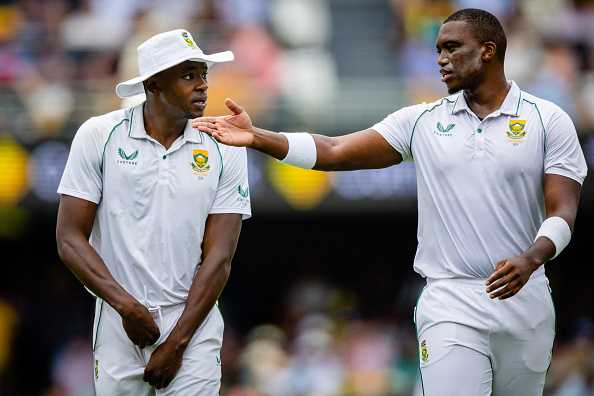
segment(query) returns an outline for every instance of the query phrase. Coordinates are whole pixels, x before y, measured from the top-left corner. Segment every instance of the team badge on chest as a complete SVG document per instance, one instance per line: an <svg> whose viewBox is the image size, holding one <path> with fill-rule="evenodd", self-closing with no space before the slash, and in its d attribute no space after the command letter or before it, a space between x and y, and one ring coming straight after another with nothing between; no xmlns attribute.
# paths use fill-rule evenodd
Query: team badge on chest
<svg viewBox="0 0 594 396"><path fill-rule="evenodd" d="M212 167L208 163L209 158L209 154L207 150L193 150L193 161L191 164L192 168L197 172L207 172Z"/></svg>
<svg viewBox="0 0 594 396"><path fill-rule="evenodd" d="M519 139L523 138L526 134L525 127L525 120L510 120L509 123L509 131L506 132L509 138L514 139Z"/></svg>
<svg viewBox="0 0 594 396"><path fill-rule="evenodd" d="M525 130L525 126L526 120L509 120L509 129L506 133L509 139L508 142L513 144L514 146L518 146L519 143L523 143L523 139L528 131Z"/></svg>

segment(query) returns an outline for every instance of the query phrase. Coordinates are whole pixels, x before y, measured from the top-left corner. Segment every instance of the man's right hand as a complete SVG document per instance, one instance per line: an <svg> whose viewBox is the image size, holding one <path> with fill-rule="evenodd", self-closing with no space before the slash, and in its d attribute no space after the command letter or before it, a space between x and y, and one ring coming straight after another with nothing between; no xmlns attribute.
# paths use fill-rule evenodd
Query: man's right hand
<svg viewBox="0 0 594 396"><path fill-rule="evenodd" d="M232 115L215 117L203 117L197 118L192 121L192 126L202 132L206 133L211 136L219 142L226 145L242 147L243 146L250 146L253 142L254 136L252 132L253 126L249 116L242 107L238 105L231 99L227 98L224 103L233 113Z"/></svg>
<svg viewBox="0 0 594 396"><path fill-rule="evenodd" d="M129 339L141 349L154 344L160 338L160 331L152 316L146 307L137 301L126 308L126 310L122 315L122 325Z"/></svg>

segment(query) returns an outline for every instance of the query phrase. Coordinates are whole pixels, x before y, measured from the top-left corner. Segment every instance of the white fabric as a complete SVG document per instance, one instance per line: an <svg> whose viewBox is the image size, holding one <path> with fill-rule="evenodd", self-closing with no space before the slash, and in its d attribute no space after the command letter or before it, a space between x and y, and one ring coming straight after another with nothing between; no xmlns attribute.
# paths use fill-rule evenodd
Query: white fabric
<svg viewBox="0 0 594 396"><path fill-rule="evenodd" d="M95 340L94 344L95 388L97 396L127 395L144 396L154 395L154 389L142 379L145 367L155 349L167 339L184 309L184 303L164 311L160 322L157 313L152 313L161 333L160 341L151 346L141 349L131 343L123 329L121 316L108 304L97 298L94 330ZM183 355L182 365L172 381L167 388L163 388L155 393L161 396L176 395L199 395L212 396L219 395L221 376L221 350L224 328L224 321L216 304L193 336Z"/></svg>
<svg viewBox="0 0 594 396"><path fill-rule="evenodd" d="M401 109L372 127L382 135L403 157L405 161L414 161L417 177L419 223L418 228L418 246L414 268L421 275L431 278L486 278L491 275L498 261L517 256L531 246L538 229L545 218L544 191L545 174L561 175L582 183L587 173L587 168L574 125L568 115L555 105L524 92L511 81L511 88L501 108L481 121L469 108L462 93L429 104L425 103ZM541 266L534 275L545 271Z"/></svg>
<svg viewBox="0 0 594 396"><path fill-rule="evenodd" d="M171 31L162 33L154 36L143 43L137 48L138 56L138 64L140 76L121 83L116 86L116 93L120 98L130 97L144 92L142 82L151 76L188 60L205 62L209 67L214 63L232 61L234 58L233 52L229 51L208 55L204 54L202 50L196 45L191 35L187 30L181 29Z"/></svg>
<svg viewBox="0 0 594 396"><path fill-rule="evenodd" d="M535 242L540 236L545 237L552 241L556 248L556 252L552 259L556 258L569 243L571 238L571 230L566 221L562 217L554 216L546 219L542 224L535 238Z"/></svg>
<svg viewBox="0 0 594 396"><path fill-rule="evenodd" d="M287 138L289 146L288 152L285 158L277 161L285 164L304 169L310 169L314 167L317 160L317 153L314 139L311 134L303 132L293 133L287 133L281 132L280 134L284 135Z"/></svg>
<svg viewBox="0 0 594 396"><path fill-rule="evenodd" d="M486 395L499 396L515 395L530 396L542 395L546 372L550 364L555 331L555 311L546 276L532 276L527 284L513 297L505 300L491 299L485 291L485 279L450 279L430 280L418 300L415 310L415 319L419 348L419 359L424 392L425 396L440 396L445 395L468 396Z"/></svg>
<svg viewBox="0 0 594 396"><path fill-rule="evenodd" d="M148 301L151 307L165 307L185 302L189 289L201 263L203 237L207 215L221 213L239 213L245 219L251 216L247 168L247 149L231 147L219 144L207 135L199 132L188 121L184 134L177 139L168 150L145 133L143 121L143 104L135 107L92 118L83 124L73 140L70 154L58 192L97 203L97 213L90 241L117 282L139 301L145 301L143 284L146 285Z"/></svg>

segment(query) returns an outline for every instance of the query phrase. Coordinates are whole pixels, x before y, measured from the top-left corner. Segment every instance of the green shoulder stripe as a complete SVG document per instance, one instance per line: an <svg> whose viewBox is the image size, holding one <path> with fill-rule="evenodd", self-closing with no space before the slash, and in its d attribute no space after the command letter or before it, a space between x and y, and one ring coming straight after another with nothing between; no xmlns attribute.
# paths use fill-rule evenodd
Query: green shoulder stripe
<svg viewBox="0 0 594 396"><path fill-rule="evenodd" d="M126 118L125 118L116 125L113 128L110 132L110 133L107 140L106 141L104 146L102 156L101 165L100 167L102 173L103 171L104 159L106 147L112 135L116 128L120 126L123 122L128 121L130 120Z"/></svg>
<svg viewBox="0 0 594 396"><path fill-rule="evenodd" d="M447 98L441 98L443 99L439 102L441 103L436 104L430 109L424 111L419 115L414 124L409 144L412 154L412 142L417 123L424 114L432 112L434 109L440 106L446 101L450 103L454 103L453 102Z"/></svg>
<svg viewBox="0 0 594 396"><path fill-rule="evenodd" d="M542 117L537 104L529 101L528 100L524 98L523 100L528 103L534 106L539 116L544 135L543 144L543 149L546 154L546 140L547 136L545 127L543 122Z"/></svg>
<svg viewBox="0 0 594 396"><path fill-rule="evenodd" d="M131 112L130 119L130 125L128 135L129 136L131 135L132 123L134 112L136 107L134 107Z"/></svg>
<svg viewBox="0 0 594 396"><path fill-rule="evenodd" d="M221 160L221 168L219 176L219 180L221 178L223 171L223 166L224 166L222 154L221 154L218 142L213 138L211 137L213 136L208 135L215 143L216 146L220 156Z"/></svg>

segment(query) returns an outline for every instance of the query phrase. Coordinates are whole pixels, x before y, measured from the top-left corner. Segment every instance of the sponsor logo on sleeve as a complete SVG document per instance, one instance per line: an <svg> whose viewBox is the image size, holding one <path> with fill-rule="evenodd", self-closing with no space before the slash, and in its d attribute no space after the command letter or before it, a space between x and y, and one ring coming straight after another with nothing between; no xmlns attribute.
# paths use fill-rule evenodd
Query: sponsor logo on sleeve
<svg viewBox="0 0 594 396"><path fill-rule="evenodd" d="M237 198L237 200L242 206L246 206L250 203L249 194L249 186L248 188L247 186L245 190L243 190L240 184L238 187L238 194L241 196Z"/></svg>

